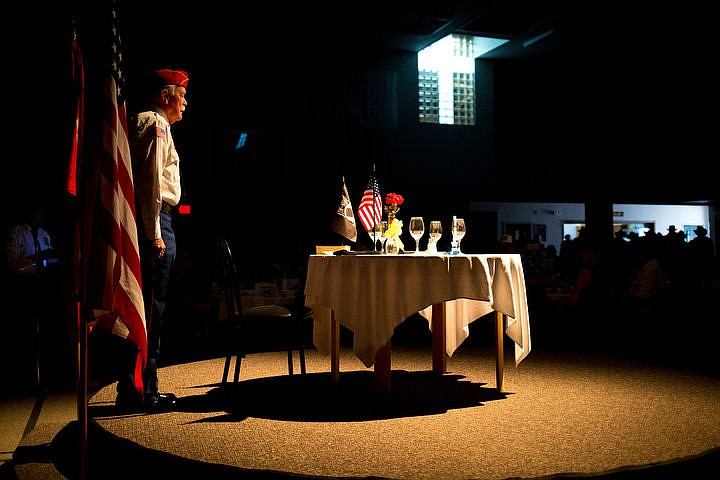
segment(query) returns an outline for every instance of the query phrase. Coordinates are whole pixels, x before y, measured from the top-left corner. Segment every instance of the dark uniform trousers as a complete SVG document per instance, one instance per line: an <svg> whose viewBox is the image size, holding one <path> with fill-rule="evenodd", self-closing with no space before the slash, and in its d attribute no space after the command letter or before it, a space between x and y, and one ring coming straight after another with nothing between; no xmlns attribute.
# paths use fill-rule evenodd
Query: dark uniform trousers
<svg viewBox="0 0 720 480"><path fill-rule="evenodd" d="M142 273L142 281L148 339L148 357L146 366L143 372L144 398L158 393L158 382L157 371L161 350L161 340L164 320L171 280L175 264L177 250L171 208L164 207L160 213L160 222L162 239L165 243L166 249L163 256L155 259L152 249L152 241L147 240L141 225L138 225L138 236L140 240L140 254ZM118 384L118 397L131 398L135 395L133 376L136 355L136 351L128 353L127 370L121 374Z"/></svg>

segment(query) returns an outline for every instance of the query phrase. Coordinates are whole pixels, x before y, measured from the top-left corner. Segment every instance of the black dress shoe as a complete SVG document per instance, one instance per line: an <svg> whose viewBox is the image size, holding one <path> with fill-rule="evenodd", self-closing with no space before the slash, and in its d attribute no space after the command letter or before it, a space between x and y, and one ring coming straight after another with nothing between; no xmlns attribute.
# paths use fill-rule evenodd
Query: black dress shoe
<svg viewBox="0 0 720 480"><path fill-rule="evenodd" d="M158 412L156 411L167 411L172 410L175 406L177 402L177 398L174 394L170 393L158 393L153 395L148 395L145 401L145 405L148 411Z"/></svg>

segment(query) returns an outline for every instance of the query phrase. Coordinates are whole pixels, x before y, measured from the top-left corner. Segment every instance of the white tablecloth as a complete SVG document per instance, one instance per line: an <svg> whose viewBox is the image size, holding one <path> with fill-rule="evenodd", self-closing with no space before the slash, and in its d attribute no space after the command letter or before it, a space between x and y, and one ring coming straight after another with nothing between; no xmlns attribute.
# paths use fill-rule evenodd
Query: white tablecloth
<svg viewBox="0 0 720 480"><path fill-rule="evenodd" d="M306 305L313 308L314 325L313 340L317 350L326 355L331 350L330 324L332 310L337 321L353 332L353 351L367 368L373 365L376 354L390 339L396 326L418 311L431 323L432 304L444 303L446 320L446 352L450 357L469 334L468 325L485 314L496 311L506 314L505 334L515 342L515 365L519 364L531 350L529 319L522 262L519 254L476 255L310 255L305 288Z"/></svg>

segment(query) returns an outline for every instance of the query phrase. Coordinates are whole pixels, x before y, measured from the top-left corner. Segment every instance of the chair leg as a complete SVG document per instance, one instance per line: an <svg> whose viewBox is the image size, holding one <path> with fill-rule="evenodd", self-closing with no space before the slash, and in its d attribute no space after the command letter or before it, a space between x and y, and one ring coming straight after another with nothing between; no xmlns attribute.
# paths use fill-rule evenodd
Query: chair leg
<svg viewBox="0 0 720 480"><path fill-rule="evenodd" d="M228 376L230 363L231 361L231 355L226 356L223 372L222 380L222 384L226 384Z"/></svg>
<svg viewBox="0 0 720 480"><path fill-rule="evenodd" d="M292 350L288 350L287 352L288 364L288 369L289 375L293 375L294 374L293 365L293 361Z"/></svg>
<svg viewBox="0 0 720 480"><path fill-rule="evenodd" d="M242 357L243 356L239 354L237 355L236 356L236 360L234 372L234 383L238 383L240 374L240 369Z"/></svg>
<svg viewBox="0 0 720 480"><path fill-rule="evenodd" d="M301 374L306 374L306 370L305 355L304 349L300 349L299 351Z"/></svg>

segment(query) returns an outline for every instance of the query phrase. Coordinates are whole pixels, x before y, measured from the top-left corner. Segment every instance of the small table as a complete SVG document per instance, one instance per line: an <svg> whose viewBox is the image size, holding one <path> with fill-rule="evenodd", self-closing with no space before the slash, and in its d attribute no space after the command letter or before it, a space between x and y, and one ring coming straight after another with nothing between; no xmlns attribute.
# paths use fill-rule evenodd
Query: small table
<svg viewBox="0 0 720 480"><path fill-rule="evenodd" d="M499 391L503 389L503 330L515 343L515 365L519 364L531 350L529 320L522 263L519 254L475 255L424 255L420 254L388 255L313 255L309 257L305 291L306 305L314 309L313 341L319 352L331 355L331 373L334 380L339 379L339 326L343 325L353 333L353 351L366 367L374 366L376 391L384 392L390 391L390 341L395 327L417 311L428 320L433 340L433 372L446 373L446 360L469 335L468 324L489 313L496 312L497 338L496 385Z"/></svg>

